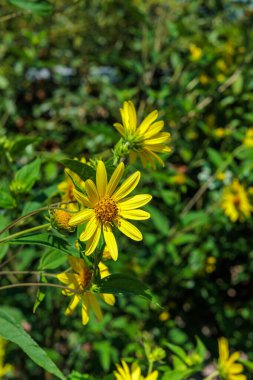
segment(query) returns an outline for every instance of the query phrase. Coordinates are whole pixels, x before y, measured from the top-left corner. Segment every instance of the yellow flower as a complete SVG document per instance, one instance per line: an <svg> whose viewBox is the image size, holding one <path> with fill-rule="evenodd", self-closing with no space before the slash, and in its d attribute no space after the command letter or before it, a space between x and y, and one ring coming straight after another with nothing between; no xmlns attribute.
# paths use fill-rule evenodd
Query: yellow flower
<svg viewBox="0 0 253 380"><path fill-rule="evenodd" d="M82 307L82 321L83 325L87 324L89 320L89 315L91 307L99 321L103 318L100 306L96 297L89 289L91 285L92 273L86 265L82 259L74 257L69 257L69 262L74 273L68 273L64 272L57 275L57 278L68 287L74 290L74 292L65 288L62 292L64 295L73 297L68 307L64 313L69 316L81 301ZM112 305L115 303L115 299L114 295L110 294L98 294L107 304ZM99 266L101 278L103 278L109 275L108 268L100 261Z"/></svg>
<svg viewBox="0 0 253 380"><path fill-rule="evenodd" d="M7 343L7 341L1 337L0 338L0 379L2 379L5 375L10 374L14 371L14 367L12 365L8 364L4 364L5 352L5 347Z"/></svg>
<svg viewBox="0 0 253 380"><path fill-rule="evenodd" d="M236 222L238 220L243 221L251 215L252 207L249 201L247 193L243 186L239 183L237 179L234 179L233 183L229 186L225 187L221 202L221 206L224 211L225 215L229 217L232 222Z"/></svg>
<svg viewBox="0 0 253 380"><path fill-rule="evenodd" d="M141 370L139 366L135 363L132 364L131 369L123 359L121 362L122 363L121 367L118 363L116 366L118 371L114 371L115 379L118 380L156 380L158 377L158 372L156 371L153 372L146 377L141 376Z"/></svg>
<svg viewBox="0 0 253 380"><path fill-rule="evenodd" d="M156 153L168 153L172 151L167 145L170 139L170 133L166 132L161 132L164 126L164 121L155 121L158 117L158 111L156 110L150 113L141 123L137 128L137 117L135 107L131 101L125 101L122 108L120 110L122 119L122 123L115 123L114 126L123 137L130 152L130 162L134 163L137 157L139 156L145 168L148 162L154 167L157 160L163 167L164 163Z"/></svg>
<svg viewBox="0 0 253 380"><path fill-rule="evenodd" d="M139 220L144 220L150 218L149 213L138 208L148 203L152 199L151 195L143 194L130 197L125 199L136 187L140 179L140 171L134 173L116 190L117 186L122 178L124 170L124 164L121 162L114 171L108 183L107 178L107 172L103 162L99 161L97 166L96 175L96 184L90 179L85 182L86 196L74 189L74 194L76 198L85 209L78 212L70 219L69 224L74 226L88 222L84 230L80 236L80 240L87 242L85 254L89 255L94 252L97 246L102 232L107 247L113 260L117 260L118 254L118 247L113 232L113 227L117 227L123 234L136 241L142 240L142 233L131 223L126 219Z"/></svg>
<svg viewBox="0 0 253 380"><path fill-rule="evenodd" d="M243 370L243 365L238 363L234 363L239 359L240 355L239 352L234 352L230 357L229 355L229 351L228 340L223 337L218 340L219 353L218 368L219 376L220 376L222 380L247 380L246 376L242 374Z"/></svg>
<svg viewBox="0 0 253 380"><path fill-rule="evenodd" d="M243 144L247 147L253 147L253 128L249 128L247 131L243 141Z"/></svg>
<svg viewBox="0 0 253 380"><path fill-rule="evenodd" d="M206 75L205 74L201 74L199 77L199 82L203 85L205 85L209 83L210 82L210 78Z"/></svg>
<svg viewBox="0 0 253 380"><path fill-rule="evenodd" d="M201 58L202 54L202 49L197 46L194 44L190 44L189 51L190 49L191 56L191 60L193 61L197 61Z"/></svg>

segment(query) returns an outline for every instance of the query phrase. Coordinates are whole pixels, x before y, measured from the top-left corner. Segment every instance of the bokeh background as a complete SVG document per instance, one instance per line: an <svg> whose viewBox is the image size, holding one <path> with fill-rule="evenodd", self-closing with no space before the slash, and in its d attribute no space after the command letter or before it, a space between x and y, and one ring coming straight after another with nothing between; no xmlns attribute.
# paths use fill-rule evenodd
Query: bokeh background
<svg viewBox="0 0 253 380"><path fill-rule="evenodd" d="M58 162L64 157L86 157L110 151L120 138L112 124L120 119L119 109L125 100L132 100L137 108L139 120L156 108L171 135L172 154L165 156L165 168L149 169L142 174L142 192L150 192L153 196L152 206L146 208L152 213L152 220L139 224L145 236L143 243L130 243L120 236L120 260L113 265L113 269L135 274L151 288L162 308L136 297L118 297L116 307L105 306L104 320L99 324L94 317L86 327L82 326L78 310L71 318L64 315L67 300L59 293L48 290L46 298L35 314L31 313L37 290L14 289L1 293L1 308L14 315L66 373L74 370L100 378L112 372L115 363L123 357L143 358L143 340L162 347L165 340L191 350L195 343L195 335L199 336L213 356L217 356L217 337L226 336L234 349L240 350L253 361L252 273L253 241L251 217L233 223L221 207L224 189L237 178L249 195L253 193L253 136L253 80L252 57L253 45L253 1L234 0L184 1L146 0L62 1L41 2L40 9L25 9L22 0L2 0L0 8L0 92L0 108L1 192L7 194L0 198L2 227L20 215L47 204L48 197L57 197L57 186L64 178L63 168ZM8 264L9 269L38 268L46 250L30 246L14 247L0 251L1 262L12 257ZM16 171L39 155L43 161L40 178L29 192L9 188ZM8 345L6 360L15 366L17 379L44 378L42 373L15 345ZM43 217L36 216L29 224L43 223Z"/></svg>

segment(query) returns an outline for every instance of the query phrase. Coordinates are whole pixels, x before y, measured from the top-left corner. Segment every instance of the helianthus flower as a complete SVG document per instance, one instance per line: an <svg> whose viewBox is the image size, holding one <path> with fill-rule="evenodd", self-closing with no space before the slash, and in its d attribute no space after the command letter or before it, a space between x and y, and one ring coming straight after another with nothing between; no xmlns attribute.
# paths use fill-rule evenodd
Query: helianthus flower
<svg viewBox="0 0 253 380"><path fill-rule="evenodd" d="M240 358L240 353L238 352L234 352L230 357L229 355L229 351L228 340L223 337L218 340L219 355L218 366L218 371L219 375L221 378L221 380L247 380L246 376L242 374L243 370L243 365L238 363L234 363Z"/></svg>
<svg viewBox="0 0 253 380"><path fill-rule="evenodd" d="M131 101L125 101L122 108L120 110L122 119L122 123L115 123L114 126L123 137L129 150L130 162L134 163L138 155L139 156L145 168L148 162L154 167L157 160L164 167L164 163L156 153L167 153L172 151L167 145L170 139L170 133L166 132L161 132L164 126L164 121L155 121L158 117L158 111L156 110L150 113L141 123L137 128L137 117L135 107Z"/></svg>
<svg viewBox="0 0 253 380"><path fill-rule="evenodd" d="M83 325L87 324L89 320L89 315L91 307L99 321L103 318L100 306L97 300L96 295L89 291L91 284L92 273L86 265L82 259L74 257L69 257L69 262L72 269L74 273L68 273L64 272L57 275L57 278L69 288L73 289L75 291L73 293L71 290L65 289L61 293L67 296L72 296L72 299L68 307L64 313L69 316L81 301L82 307L82 321ZM114 295L110 294L98 294L107 304L112 305L115 303L115 299ZM99 266L101 278L103 278L109 275L108 268L100 261Z"/></svg>
<svg viewBox="0 0 253 380"><path fill-rule="evenodd" d="M74 195L84 209L78 212L70 219L69 224L74 226L88 222L84 230L80 236L80 240L87 242L85 255L89 255L96 249L102 232L107 247L113 259L117 261L118 253L118 247L113 232L113 228L117 227L123 234L136 241L142 240L142 233L131 223L126 219L139 220L144 220L150 218L150 214L138 208L148 203L152 197L147 194L136 195L129 198L125 198L132 192L137 185L140 179L140 171L134 173L117 189L116 189L122 177L124 170L124 164L121 162L114 171L108 183L107 178L107 172L103 161L98 161L96 173L96 184L90 179L85 182L85 188L87 196L74 189Z"/></svg>
<svg viewBox="0 0 253 380"><path fill-rule="evenodd" d="M135 363L132 364L131 369L129 367L126 362L122 359L122 365L116 364L117 370L118 371L114 371L115 379L118 380L156 380L158 377L158 372L156 371L153 372L146 377L141 376L141 370L139 366Z"/></svg>
<svg viewBox="0 0 253 380"><path fill-rule="evenodd" d="M238 219L242 221L246 218L250 217L252 209L247 193L244 187L239 183L237 179L234 179L233 183L229 186L225 187L221 202L221 206L223 209L225 214L229 217L232 222L236 222Z"/></svg>

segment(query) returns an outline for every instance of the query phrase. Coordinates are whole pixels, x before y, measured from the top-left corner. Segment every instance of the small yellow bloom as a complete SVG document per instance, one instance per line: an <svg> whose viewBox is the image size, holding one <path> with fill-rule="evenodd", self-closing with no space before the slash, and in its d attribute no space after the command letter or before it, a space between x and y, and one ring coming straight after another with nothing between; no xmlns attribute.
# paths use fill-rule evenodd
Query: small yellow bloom
<svg viewBox="0 0 253 380"><path fill-rule="evenodd" d="M106 245L113 260L117 260L118 256L118 249L116 240L113 233L113 228L116 227L124 234L135 241L142 241L142 233L131 223L126 219L139 220L143 220L151 218L148 212L138 209L143 206L151 200L151 195L146 194L142 194L126 198L137 186L140 179L140 171L134 173L117 189L116 189L123 175L125 165L121 162L114 171L108 183L107 174L106 168L103 162L99 161L97 166L96 177L96 184L91 180L85 181L85 187L87 196L74 189L74 196L84 209L78 212L70 219L69 224L74 226L87 223L85 229L80 236L80 240L87 242L85 254L89 255L94 252L98 244L101 234L103 234Z"/></svg>
<svg viewBox="0 0 253 380"><path fill-rule="evenodd" d="M194 44L190 44L189 51L190 49L191 56L190 56L192 61L197 61L201 58L202 54L202 49Z"/></svg>
<svg viewBox="0 0 253 380"><path fill-rule="evenodd" d="M243 365L238 363L234 363L240 358L240 353L238 352L234 352L230 357L229 355L229 351L228 340L223 337L218 340L219 355L218 366L219 377L220 375L221 379L222 380L247 380L246 376L242 374L243 370Z"/></svg>
<svg viewBox="0 0 253 380"><path fill-rule="evenodd" d="M75 229L76 228L69 225L69 219L74 215L67 211L65 210L69 210L71 207L76 207L72 204L70 204L67 209L62 208L62 209L53 210L51 214L51 220L52 226L56 228L58 230L63 233L69 233L74 232Z"/></svg>
<svg viewBox="0 0 253 380"><path fill-rule="evenodd" d="M164 163L156 153L168 153L172 151L167 145L170 140L170 133L166 132L161 132L164 126L164 121L155 121L158 117L158 111L156 110L150 113L141 123L137 128L137 117L135 107L131 101L126 101L120 110L122 119L122 123L115 123L114 126L123 137L130 153L130 162L134 163L137 157L139 156L144 167L149 163L154 167L157 160L164 167Z"/></svg>
<svg viewBox="0 0 253 380"><path fill-rule="evenodd" d="M167 319L168 321L170 317L170 313L167 311L163 311L159 316L159 320L163 322L167 321Z"/></svg>
<svg viewBox="0 0 253 380"><path fill-rule="evenodd" d="M253 209L251 205L246 191L244 187L239 183L237 179L234 179L233 183L225 188L223 194L221 201L221 206L224 211L225 215L229 217L232 222L240 221L244 221L245 219L250 217L251 212Z"/></svg>
<svg viewBox="0 0 253 380"><path fill-rule="evenodd" d="M249 128L247 131L243 141L243 144L247 147L251 147L252 149L253 145L253 128Z"/></svg>
<svg viewBox="0 0 253 380"><path fill-rule="evenodd" d="M118 371L114 371L115 379L118 380L157 380L158 376L158 371L155 371L150 374L146 377L141 376L141 368L135 363L132 364L131 369L124 360L121 360L121 367L118 363L116 366Z"/></svg>
<svg viewBox="0 0 253 380"><path fill-rule="evenodd" d="M7 341L1 337L0 338L0 379L1 379L6 375L13 373L14 369L14 368L12 365L8 364L4 364L5 352L5 347L7 343Z"/></svg>
<svg viewBox="0 0 253 380"><path fill-rule="evenodd" d="M97 300L96 295L89 291L91 285L92 273L85 264L83 260L79 258L73 257L69 257L69 262L74 273L68 273L64 272L57 275L58 280L65 284L69 288L73 289L74 293L73 291L67 289L62 291L62 294L73 297L68 307L64 313L69 316L81 301L82 307L82 321L83 325L87 324L89 320L89 315L91 307L92 308L98 320L102 320L103 317L100 306ZM114 295L110 294L98 294L107 304L112 305L115 303L115 299ZM101 279L109 275L108 269L101 261L99 265Z"/></svg>
<svg viewBox="0 0 253 380"><path fill-rule="evenodd" d="M215 257L211 256L209 256L206 261L205 270L207 273L211 273L215 271L216 267L216 261L217 261Z"/></svg>
<svg viewBox="0 0 253 380"><path fill-rule="evenodd" d="M199 82L203 85L205 85L209 83L210 82L210 78L206 75L205 74L201 74L199 77Z"/></svg>
<svg viewBox="0 0 253 380"><path fill-rule="evenodd" d="M216 67L220 70L224 72L227 72L228 67L227 66L226 62L224 60L220 59L216 62Z"/></svg>
<svg viewBox="0 0 253 380"><path fill-rule="evenodd" d="M217 172L216 177L216 179L220 181L224 181L226 177L226 173L222 172Z"/></svg>

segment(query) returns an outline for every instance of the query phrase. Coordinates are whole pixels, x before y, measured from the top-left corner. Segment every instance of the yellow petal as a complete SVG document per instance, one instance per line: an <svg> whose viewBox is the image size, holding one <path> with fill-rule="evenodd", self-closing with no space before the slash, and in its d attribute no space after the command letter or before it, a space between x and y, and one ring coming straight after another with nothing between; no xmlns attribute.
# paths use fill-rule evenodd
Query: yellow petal
<svg viewBox="0 0 253 380"><path fill-rule="evenodd" d="M228 357L229 357L229 353L228 342L226 338L222 337L218 340L219 354L220 360L223 362L227 361Z"/></svg>
<svg viewBox="0 0 253 380"><path fill-rule="evenodd" d="M243 372L244 368L242 364L236 363L235 363L232 365L231 366L229 370L231 374L238 374L242 372Z"/></svg>
<svg viewBox="0 0 253 380"><path fill-rule="evenodd" d="M83 259L71 256L70 257L69 255L68 260L71 266L74 271L75 272L77 273L81 273L84 268L85 270L86 266L84 263Z"/></svg>
<svg viewBox="0 0 253 380"><path fill-rule="evenodd" d="M139 135L143 135L149 128L152 123L157 119L158 115L158 111L156 110L155 110L149 114L142 122L137 130L137 132Z"/></svg>
<svg viewBox="0 0 253 380"><path fill-rule="evenodd" d="M101 278L102 279L107 276L109 275L109 271L107 266L102 262L100 262L99 265L100 274Z"/></svg>
<svg viewBox="0 0 253 380"><path fill-rule="evenodd" d="M158 374L158 371L155 371L153 372L149 375L147 376L145 380L157 380L159 372Z"/></svg>
<svg viewBox="0 0 253 380"><path fill-rule="evenodd" d="M144 136L145 140L148 139L149 139L153 136L154 136L160 132L163 128L164 127L164 123L163 121L160 121L156 122L150 126L149 130L146 132Z"/></svg>
<svg viewBox="0 0 253 380"><path fill-rule="evenodd" d="M133 363L132 368L131 380L140 380L141 374L141 370L139 366L138 365L134 365Z"/></svg>
<svg viewBox="0 0 253 380"><path fill-rule="evenodd" d="M116 188L121 179L124 172L124 164L125 163L121 162L114 171L112 175L108 184L106 193L107 193L110 197Z"/></svg>
<svg viewBox="0 0 253 380"><path fill-rule="evenodd" d="M82 324L85 325L87 324L89 320L90 304L89 300L88 293L87 293L82 296Z"/></svg>
<svg viewBox="0 0 253 380"><path fill-rule="evenodd" d="M141 241L143 238L143 237L141 233L138 228L133 225L133 224L121 218L117 225L118 229L124 234L133 240L137 241Z"/></svg>
<svg viewBox="0 0 253 380"><path fill-rule="evenodd" d="M121 211L119 215L126 219L139 220L145 220L150 218L150 213L147 212L142 210L130 210L126 211Z"/></svg>
<svg viewBox="0 0 253 380"><path fill-rule="evenodd" d="M99 224L94 234L87 242L86 246L85 255L87 255L87 256L93 253L97 246L98 245L101 233L101 227Z"/></svg>
<svg viewBox="0 0 253 380"><path fill-rule="evenodd" d="M97 229L98 225L98 223L95 216L93 216L87 224L85 230L81 233L80 238L81 241L86 241L90 239L95 233Z"/></svg>
<svg viewBox="0 0 253 380"><path fill-rule="evenodd" d="M66 315L70 315L77 306L80 300L80 297L76 295L75 295L70 302L70 303L65 312Z"/></svg>
<svg viewBox="0 0 253 380"><path fill-rule="evenodd" d="M112 231L111 227L109 225L107 226L103 226L103 232L105 240L106 245L110 253L110 254L114 261L116 261L118 257L118 249L117 245L116 240Z"/></svg>
<svg viewBox="0 0 253 380"><path fill-rule="evenodd" d="M89 301L90 299L90 304L98 320L101 321L103 318L102 312L99 304L97 300L95 295L90 293L88 293Z"/></svg>
<svg viewBox="0 0 253 380"><path fill-rule="evenodd" d="M130 101L128 101L128 105L129 121L129 126L131 131L134 132L135 132L137 124L137 120L136 111L134 106L132 102Z"/></svg>
<svg viewBox="0 0 253 380"><path fill-rule="evenodd" d="M58 280L67 285L74 284L76 283L76 275L73 273L68 273L62 272L64 273L61 273L56 276Z"/></svg>
<svg viewBox="0 0 253 380"><path fill-rule="evenodd" d="M83 194L75 189L73 189L73 193L76 200L80 203L86 207L90 208L91 206L91 204L88 198Z"/></svg>
<svg viewBox="0 0 253 380"><path fill-rule="evenodd" d="M151 139L145 139L144 146L150 147L152 150L152 145L157 145L165 143L169 141L170 139L170 134L165 132L159 134L158 137L155 137Z"/></svg>
<svg viewBox="0 0 253 380"><path fill-rule="evenodd" d="M138 184L140 179L141 173L138 171L134 173L127 179L126 179L116 192L114 193L112 197L116 202L125 197L131 192L133 191Z"/></svg>
<svg viewBox="0 0 253 380"><path fill-rule="evenodd" d="M145 147L145 151L148 156L148 160L152 163L153 160L155 160L159 162L161 166L164 166L164 162L161 160L159 156L154 153L153 148L151 149L153 150L146 148Z"/></svg>
<svg viewBox="0 0 253 380"><path fill-rule="evenodd" d="M119 123L114 123L113 125L119 133L123 136L124 136L124 131L125 133L123 125Z"/></svg>
<svg viewBox="0 0 253 380"><path fill-rule="evenodd" d="M103 161L99 161L97 165L96 176L96 180L97 190L100 197L101 198L105 195L107 186L107 172L104 164Z"/></svg>
<svg viewBox="0 0 253 380"><path fill-rule="evenodd" d="M85 182L85 188L89 199L93 206L94 205L99 201L99 198L97 190L95 185L93 181L89 179Z"/></svg>
<svg viewBox="0 0 253 380"><path fill-rule="evenodd" d="M132 151L131 150L129 154L130 164L134 164L137 158L137 153Z"/></svg>
<svg viewBox="0 0 253 380"><path fill-rule="evenodd" d="M68 224L71 226L76 226L84 223L91 219L95 214L93 209L87 209L80 211L71 217Z"/></svg>
<svg viewBox="0 0 253 380"><path fill-rule="evenodd" d="M152 199L152 196L148 194L140 194L119 202L118 205L119 209L123 211L136 209L145 205Z"/></svg>
<svg viewBox="0 0 253 380"><path fill-rule="evenodd" d="M237 375L239 374L235 375L230 375L229 380L248 380L246 376L242 374Z"/></svg>
<svg viewBox="0 0 253 380"><path fill-rule="evenodd" d="M100 295L105 302L110 305L114 305L115 303L115 296L112 294L108 294L102 293L104 294L100 294Z"/></svg>
<svg viewBox="0 0 253 380"><path fill-rule="evenodd" d="M227 364L229 365L233 365L231 364L236 361L240 358L240 353L238 352L234 352L234 354L233 352L227 361Z"/></svg>

